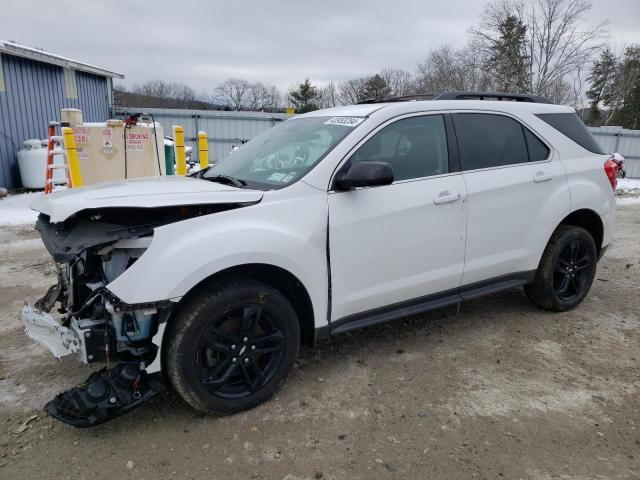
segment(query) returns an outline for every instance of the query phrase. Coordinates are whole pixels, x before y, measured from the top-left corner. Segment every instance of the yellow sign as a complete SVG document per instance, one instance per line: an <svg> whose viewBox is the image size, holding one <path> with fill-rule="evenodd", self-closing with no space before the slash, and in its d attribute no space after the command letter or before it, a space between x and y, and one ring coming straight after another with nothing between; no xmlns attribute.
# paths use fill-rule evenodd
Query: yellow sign
<svg viewBox="0 0 640 480"><path fill-rule="evenodd" d="M294 115L295 113L295 108L291 107L287 107L286 111L287 115Z"/></svg>

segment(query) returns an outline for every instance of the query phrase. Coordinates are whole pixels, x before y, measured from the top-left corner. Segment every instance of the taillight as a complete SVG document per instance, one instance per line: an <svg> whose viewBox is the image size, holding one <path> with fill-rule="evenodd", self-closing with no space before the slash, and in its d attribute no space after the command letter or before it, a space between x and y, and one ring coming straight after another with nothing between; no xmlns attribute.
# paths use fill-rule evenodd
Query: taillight
<svg viewBox="0 0 640 480"><path fill-rule="evenodd" d="M615 191L617 184L617 179L618 175L622 169L622 165L624 164L624 157L618 154L613 154L605 160L604 168L605 172L613 190Z"/></svg>
<svg viewBox="0 0 640 480"><path fill-rule="evenodd" d="M606 174L613 190L615 191L617 184L617 176L618 166L616 162L610 158L605 161L604 168Z"/></svg>

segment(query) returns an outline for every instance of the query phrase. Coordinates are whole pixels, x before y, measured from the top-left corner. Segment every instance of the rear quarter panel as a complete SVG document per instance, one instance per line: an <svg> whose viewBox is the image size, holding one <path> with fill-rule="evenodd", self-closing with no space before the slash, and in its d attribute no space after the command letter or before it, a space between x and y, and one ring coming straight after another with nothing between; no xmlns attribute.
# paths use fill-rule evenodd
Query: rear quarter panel
<svg viewBox="0 0 640 480"><path fill-rule="evenodd" d="M566 172L566 177L571 197L571 212L583 209L591 210L598 214L603 222L604 232L602 246L606 246L610 243L615 223L615 194L604 171L604 165L608 155L592 153L574 142L552 127L541 121L541 127L556 147Z"/></svg>

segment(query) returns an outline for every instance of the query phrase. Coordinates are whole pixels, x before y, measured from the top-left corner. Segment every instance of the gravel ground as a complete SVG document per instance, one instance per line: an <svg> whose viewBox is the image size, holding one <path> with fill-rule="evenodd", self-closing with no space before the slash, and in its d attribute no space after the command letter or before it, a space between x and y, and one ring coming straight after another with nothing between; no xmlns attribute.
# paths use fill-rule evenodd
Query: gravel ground
<svg viewBox="0 0 640 480"><path fill-rule="evenodd" d="M40 409L55 393L85 379L90 370L71 357L59 362L24 336L16 314L24 300L34 301L55 279L49 258L32 228L11 226L0 228L0 479L112 479L185 478L348 479L441 478L569 479L640 478L640 205L619 206L615 243L600 264L591 294L577 310L555 315L532 307L520 288L415 318L341 336L304 352L285 386L273 400L251 411L219 419L194 412L173 393L168 394L119 419L94 429L78 430L48 418Z"/></svg>

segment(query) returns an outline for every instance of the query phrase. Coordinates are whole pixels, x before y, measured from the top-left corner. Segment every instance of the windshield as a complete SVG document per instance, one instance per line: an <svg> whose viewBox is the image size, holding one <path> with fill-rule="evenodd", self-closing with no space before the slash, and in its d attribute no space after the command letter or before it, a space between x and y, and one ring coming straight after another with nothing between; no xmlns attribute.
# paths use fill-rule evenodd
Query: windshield
<svg viewBox="0 0 640 480"><path fill-rule="evenodd" d="M203 178L212 180L223 177L230 177L249 188L265 190L282 188L298 180L308 173L329 151L360 124L365 120L361 117L310 117L289 119L276 127L270 129L256 137L213 166L204 174Z"/></svg>

